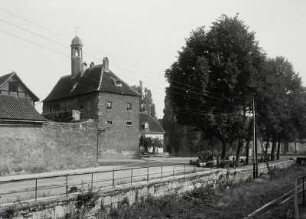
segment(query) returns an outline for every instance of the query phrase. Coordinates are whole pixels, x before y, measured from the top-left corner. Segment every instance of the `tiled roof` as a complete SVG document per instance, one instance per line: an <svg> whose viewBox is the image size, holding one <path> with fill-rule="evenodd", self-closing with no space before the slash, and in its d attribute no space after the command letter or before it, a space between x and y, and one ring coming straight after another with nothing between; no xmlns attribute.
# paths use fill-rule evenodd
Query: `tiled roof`
<svg viewBox="0 0 306 219"><path fill-rule="evenodd" d="M28 99L24 98L12 97L13 96L0 95L0 120L17 120L38 121L42 121L47 120L42 116L41 116L31 104Z"/></svg>
<svg viewBox="0 0 306 219"><path fill-rule="evenodd" d="M102 65L97 65L93 67L86 70L83 76L79 76L74 78L71 75L62 77L57 83L49 95L45 98L44 102L52 101L71 97L85 94L93 92L105 92L118 94L132 96L139 96L139 94L131 88L119 78L111 71L105 72L104 70L103 74L101 86L100 87L100 82ZM115 81L121 82L121 86L116 86Z"/></svg>
<svg viewBox="0 0 306 219"><path fill-rule="evenodd" d="M0 77L0 88L11 76L15 73L11 73L1 76Z"/></svg>
<svg viewBox="0 0 306 219"><path fill-rule="evenodd" d="M165 133L164 129L158 121L158 120L154 118L150 115L146 113L142 112L140 112L139 115L139 129L141 133ZM149 129L150 130L146 131L142 129L141 125L145 124L143 123L148 123L149 125Z"/></svg>
<svg viewBox="0 0 306 219"><path fill-rule="evenodd" d="M39 98L27 87L15 72L14 72L7 74L0 77L0 87L5 84L6 81L12 77L15 77L19 82L19 83L23 85L23 86L31 96L34 101L39 101Z"/></svg>

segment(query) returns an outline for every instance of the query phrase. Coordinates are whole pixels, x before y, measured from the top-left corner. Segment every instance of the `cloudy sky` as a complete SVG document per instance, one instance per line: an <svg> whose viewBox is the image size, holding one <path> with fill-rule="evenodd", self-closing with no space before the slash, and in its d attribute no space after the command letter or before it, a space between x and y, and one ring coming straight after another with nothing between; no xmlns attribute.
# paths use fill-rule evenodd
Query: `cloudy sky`
<svg viewBox="0 0 306 219"><path fill-rule="evenodd" d="M163 115L165 88L167 84L164 77L164 71L176 60L177 54L192 30L200 26L209 27L222 13L232 17L238 12L240 17L255 33L260 45L270 57L283 56L289 60L300 74L305 86L306 78L306 60L305 56L306 46L306 1L302 0L171 0L114 0L110 1L102 0L0 0L0 42L1 47L0 58L0 75L15 71L34 93L42 100L46 97L61 76L70 74L70 44L72 39L77 33L83 42L84 61L88 63L92 61L99 65L105 56L109 57L110 63L110 69L130 85L138 84L141 79L145 86L152 90L153 98L157 108L157 114L160 119ZM41 112L41 104L37 104L37 109Z"/></svg>

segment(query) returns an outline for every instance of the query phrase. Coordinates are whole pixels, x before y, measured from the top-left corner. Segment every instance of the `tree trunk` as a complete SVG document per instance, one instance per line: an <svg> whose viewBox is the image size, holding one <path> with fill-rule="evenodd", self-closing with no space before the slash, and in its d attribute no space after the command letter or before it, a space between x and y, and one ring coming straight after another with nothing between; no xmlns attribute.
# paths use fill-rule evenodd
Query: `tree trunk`
<svg viewBox="0 0 306 219"><path fill-rule="evenodd" d="M280 155L281 141L279 136L278 141L277 150L277 154L276 159L279 160L280 159Z"/></svg>
<svg viewBox="0 0 306 219"><path fill-rule="evenodd" d="M243 140L240 138L239 137L238 144L236 152L236 165L238 168L240 161L239 163L240 159L240 152L243 145Z"/></svg>
<svg viewBox="0 0 306 219"><path fill-rule="evenodd" d="M226 156L227 142L223 140L222 141L222 146L221 159L224 160Z"/></svg>
<svg viewBox="0 0 306 219"><path fill-rule="evenodd" d="M269 137L267 137L266 146L265 153L264 151L265 155L264 157L265 161L267 161L269 160L268 152L269 144Z"/></svg>
<svg viewBox="0 0 306 219"><path fill-rule="evenodd" d="M285 156L288 151L288 143L286 140L284 143L284 149L283 153Z"/></svg>
<svg viewBox="0 0 306 219"><path fill-rule="evenodd" d="M249 163L249 141L250 143L249 139L246 143L246 165L250 164Z"/></svg>
<svg viewBox="0 0 306 219"><path fill-rule="evenodd" d="M276 142L275 137L274 135L272 141L271 156L271 161L274 161L275 160L275 156Z"/></svg>
<svg viewBox="0 0 306 219"><path fill-rule="evenodd" d="M248 128L247 132L248 132L246 140L246 165L250 164L249 163L249 158L250 154L249 153L250 145L250 141L252 136L253 130L253 119L251 123L250 121Z"/></svg>

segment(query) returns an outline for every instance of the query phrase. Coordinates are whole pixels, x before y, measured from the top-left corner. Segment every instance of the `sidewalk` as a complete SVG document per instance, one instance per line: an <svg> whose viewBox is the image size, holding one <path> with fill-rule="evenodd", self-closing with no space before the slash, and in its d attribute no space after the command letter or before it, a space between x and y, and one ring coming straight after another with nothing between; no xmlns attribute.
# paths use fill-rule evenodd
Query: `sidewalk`
<svg viewBox="0 0 306 219"><path fill-rule="evenodd" d="M120 159L119 161L114 159L108 159L101 162L99 162L100 166L87 168L75 169L62 170L47 172L39 173L25 174L6 176L0 177L0 182L4 182L14 180L27 179L40 178L67 175L79 174L95 172L102 171L107 171L121 169L128 168L132 166L136 166L142 163L146 163L146 161L139 159Z"/></svg>
<svg viewBox="0 0 306 219"><path fill-rule="evenodd" d="M15 180L27 179L44 178L56 176L61 176L79 174L89 173L101 171L107 171L123 169L129 169L133 167L141 167L163 165L170 165L174 164L183 163L188 164L190 160L194 160L198 158L192 157L170 157L166 158L160 157L148 157L150 158L132 159L106 159L102 162L103 161L99 162L100 166L87 168L78 169L62 170L49 172L30 174L15 175L0 177L0 182L5 182ZM269 164L272 165L289 159L287 157L276 161L270 161ZM237 167L237 169L252 169L252 164L249 165ZM258 168L266 166L266 163L260 163Z"/></svg>

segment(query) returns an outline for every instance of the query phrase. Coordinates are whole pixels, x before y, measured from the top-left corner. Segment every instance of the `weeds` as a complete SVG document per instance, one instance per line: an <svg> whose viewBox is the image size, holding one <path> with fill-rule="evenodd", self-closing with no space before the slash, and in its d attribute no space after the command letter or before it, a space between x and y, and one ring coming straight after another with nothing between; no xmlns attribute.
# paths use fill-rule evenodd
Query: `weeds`
<svg viewBox="0 0 306 219"><path fill-rule="evenodd" d="M17 215L16 206L12 205L14 206L11 206L5 210L1 215L0 213L0 218L4 218L11 219L15 217Z"/></svg>
<svg viewBox="0 0 306 219"><path fill-rule="evenodd" d="M176 194L163 196L165 197L155 198L149 195L146 199L142 198L140 202L127 207L127 205L122 208L119 204L117 209L112 209L108 216L109 219L124 218L210 218L214 219L225 218L242 218L251 212L262 206L273 199L280 196L285 192L293 188L293 179L299 175L306 171L306 167L292 166L285 170L271 169L273 177L263 177L258 180L248 180L244 182L234 182L228 179L222 179L223 184L214 189L211 186L201 187L185 193L181 195ZM272 212L275 218L281 218L284 212L278 209L277 212Z"/></svg>

